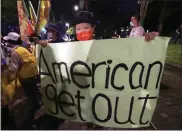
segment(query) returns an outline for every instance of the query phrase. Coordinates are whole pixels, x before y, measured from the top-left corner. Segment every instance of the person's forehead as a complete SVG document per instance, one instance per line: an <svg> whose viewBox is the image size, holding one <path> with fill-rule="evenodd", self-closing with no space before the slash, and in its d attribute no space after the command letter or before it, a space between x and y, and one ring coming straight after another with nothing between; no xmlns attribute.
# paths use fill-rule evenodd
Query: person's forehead
<svg viewBox="0 0 182 131"><path fill-rule="evenodd" d="M135 20L135 19L134 15L132 18L131 16L131 20Z"/></svg>
<svg viewBox="0 0 182 131"><path fill-rule="evenodd" d="M91 24L89 23L81 23L76 25L77 27L86 26L91 26Z"/></svg>

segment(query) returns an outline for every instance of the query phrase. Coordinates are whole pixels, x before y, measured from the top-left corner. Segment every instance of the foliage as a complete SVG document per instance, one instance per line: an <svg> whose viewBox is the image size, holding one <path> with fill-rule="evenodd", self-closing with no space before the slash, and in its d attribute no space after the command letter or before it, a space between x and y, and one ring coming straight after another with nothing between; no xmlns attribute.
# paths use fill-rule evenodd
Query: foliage
<svg viewBox="0 0 182 131"><path fill-rule="evenodd" d="M65 32L70 35L74 35L75 34L75 30L74 27L71 27Z"/></svg>
<svg viewBox="0 0 182 131"><path fill-rule="evenodd" d="M182 52L181 53L182 45L178 44L169 44L168 47L167 51L167 55L166 62L176 64L182 64L182 56L181 54Z"/></svg>

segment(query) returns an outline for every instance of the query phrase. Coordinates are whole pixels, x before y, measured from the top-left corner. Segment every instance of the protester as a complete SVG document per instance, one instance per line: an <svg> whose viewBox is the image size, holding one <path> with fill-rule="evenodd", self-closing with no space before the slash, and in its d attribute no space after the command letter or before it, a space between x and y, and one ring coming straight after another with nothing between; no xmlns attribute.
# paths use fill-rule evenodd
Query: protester
<svg viewBox="0 0 182 131"><path fill-rule="evenodd" d="M54 42L55 43L60 42L64 42L63 38L61 36L61 32L59 28L56 24L51 24L46 27L48 40L51 40L52 44Z"/></svg>
<svg viewBox="0 0 182 131"><path fill-rule="evenodd" d="M11 58L10 56L9 70L16 73L19 80L24 90L25 95L28 97L28 101L32 104L33 108L30 112L30 116L32 120L33 120L36 110L40 108L40 102L39 93L37 87L37 78L38 72L37 68L36 59L27 49L21 46L22 45L22 41L21 40L20 35L14 32L10 32L8 35L3 38L3 39L7 41L9 47L11 48L10 52Z"/></svg>
<svg viewBox="0 0 182 131"><path fill-rule="evenodd" d="M76 32L76 36L79 41L93 40L91 39L93 39L93 35L95 28L94 20L93 18L93 14L89 12L84 11L80 11L82 12L77 13L74 20L74 24ZM155 33L147 33L145 34L144 34L145 36L145 40L147 41L151 41L149 40L155 39L153 38L159 34ZM97 129L102 129L102 127L100 126L95 126L91 123L87 124L88 129L89 128L92 128L93 130L93 127ZM144 33L144 31L142 32Z"/></svg>
<svg viewBox="0 0 182 131"><path fill-rule="evenodd" d="M93 14L89 12L82 11L78 13L77 13L74 19L74 23L76 34L76 36L77 40L82 41L87 40L91 40L93 39L93 35L95 28L95 26L93 18Z"/></svg>
<svg viewBox="0 0 182 131"><path fill-rule="evenodd" d="M131 17L130 26L132 26L133 27L130 33L130 37L136 37L143 36L145 31L144 32L144 28L140 25L140 16L139 15L135 15Z"/></svg>
<svg viewBox="0 0 182 131"><path fill-rule="evenodd" d="M130 25L133 27L130 33L130 37L129 35L130 38L135 37L139 37L144 36L145 37L145 41L148 42L152 40L157 36L160 34L157 32L149 32L145 33L144 29L140 24L140 16L139 15L135 15L131 17Z"/></svg>
<svg viewBox="0 0 182 131"><path fill-rule="evenodd" d="M4 78L8 78L5 76L7 75L5 71L5 68L7 68L7 64L5 54L5 50L4 52L5 47L5 43L1 43L1 47L0 49L1 53L1 115L2 113L1 120L1 129L3 130L7 129L11 130L15 130L16 129L16 125L13 117L10 111L9 106L10 101L7 88L6 87L8 83L8 80ZM3 37L1 35L1 42L2 42Z"/></svg>
<svg viewBox="0 0 182 131"><path fill-rule="evenodd" d="M43 46L47 46L48 43L53 43L64 42L64 39L62 37L62 32L64 32L63 28L61 32L59 28L56 24L51 24L46 27L47 33L47 40L40 40L35 43L38 44L39 44ZM48 126L47 129L53 130L57 129L60 123L64 123L64 120L50 115L46 114L44 116L45 121ZM51 124L50 122L51 120Z"/></svg>
<svg viewBox="0 0 182 131"><path fill-rule="evenodd" d="M12 113L9 108L9 104L11 103L11 100L9 96L7 87L8 81L4 78L6 78L5 75L7 75L5 71L4 73L4 71L7 66L5 62L3 62L3 64L1 60L1 114L2 114L1 119L1 129L4 130L6 129L11 130L15 130L17 129L14 118L13 117Z"/></svg>
<svg viewBox="0 0 182 131"><path fill-rule="evenodd" d="M93 18L93 14L90 12L82 11L76 14L74 19L74 23L76 34L77 41L78 40L80 41L93 40L93 35L95 27L94 19ZM94 129L94 128L98 129L102 129L102 127L97 125L97 126L91 123L87 123L87 129Z"/></svg>
<svg viewBox="0 0 182 131"><path fill-rule="evenodd" d="M63 40L62 35L63 30L62 33L59 28L56 24L51 24L46 27L47 33L47 40L42 40L37 43L43 46L46 46L48 42L49 43L53 43L64 42L64 38Z"/></svg>

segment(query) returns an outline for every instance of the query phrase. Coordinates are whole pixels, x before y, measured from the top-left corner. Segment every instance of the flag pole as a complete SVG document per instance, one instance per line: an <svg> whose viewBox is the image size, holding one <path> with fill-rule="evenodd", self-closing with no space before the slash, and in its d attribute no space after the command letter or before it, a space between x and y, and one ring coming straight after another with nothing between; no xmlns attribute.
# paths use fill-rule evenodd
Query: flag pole
<svg viewBox="0 0 182 131"><path fill-rule="evenodd" d="M27 2L29 2L30 8L31 8L33 12L32 12L37 22L37 17L34 9L32 4L30 0Z"/></svg>
<svg viewBox="0 0 182 131"><path fill-rule="evenodd" d="M37 31L37 26L39 17L40 5L40 0L39 0L37 13L37 19L35 25L35 34Z"/></svg>

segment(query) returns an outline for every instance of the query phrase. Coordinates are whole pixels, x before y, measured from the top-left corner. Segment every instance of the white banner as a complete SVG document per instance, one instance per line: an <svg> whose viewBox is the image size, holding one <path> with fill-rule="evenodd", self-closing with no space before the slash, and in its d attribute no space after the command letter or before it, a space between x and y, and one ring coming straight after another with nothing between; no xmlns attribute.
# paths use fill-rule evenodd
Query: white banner
<svg viewBox="0 0 182 131"><path fill-rule="evenodd" d="M129 128L133 128L149 126L150 123L155 110L158 97L162 73L166 56L166 52L169 39L158 37L156 39L148 43L144 41L144 38L134 38L103 40L94 40L83 42L69 42L48 44L46 48L39 46L37 49L37 61L39 64L39 69L41 77L41 86L44 104L46 113L53 116L73 121L94 123L102 126L109 127Z"/></svg>

